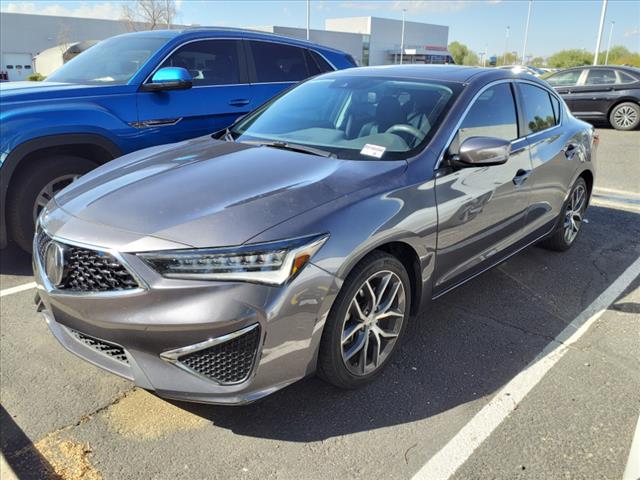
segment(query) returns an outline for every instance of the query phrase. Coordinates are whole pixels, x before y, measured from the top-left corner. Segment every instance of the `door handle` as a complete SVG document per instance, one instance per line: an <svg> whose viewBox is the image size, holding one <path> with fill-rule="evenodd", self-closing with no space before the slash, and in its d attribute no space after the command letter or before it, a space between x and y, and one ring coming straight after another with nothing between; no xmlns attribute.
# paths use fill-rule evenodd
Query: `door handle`
<svg viewBox="0 0 640 480"><path fill-rule="evenodd" d="M523 184L530 175L532 172L532 170L528 170L520 169L516 172L516 174L512 181L515 186L519 186Z"/></svg>
<svg viewBox="0 0 640 480"><path fill-rule="evenodd" d="M243 106L249 104L250 100L246 99L233 99L228 102L230 106Z"/></svg>

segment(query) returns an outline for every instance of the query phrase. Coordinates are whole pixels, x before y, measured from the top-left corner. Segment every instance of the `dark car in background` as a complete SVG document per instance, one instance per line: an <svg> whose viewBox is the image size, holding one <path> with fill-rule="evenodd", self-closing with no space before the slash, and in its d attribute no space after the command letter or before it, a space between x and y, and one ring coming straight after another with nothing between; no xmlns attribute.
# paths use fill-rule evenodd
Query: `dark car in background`
<svg viewBox="0 0 640 480"><path fill-rule="evenodd" d="M43 82L4 82L0 88L0 246L4 248L9 237L25 250L30 250L35 218L54 194L83 174L123 154L152 146L185 140L223 129L279 92L300 81L317 74L357 66L352 57L344 52L304 41L266 33L234 29L201 28L197 29L137 32L109 38L88 49L58 69Z"/></svg>
<svg viewBox="0 0 640 480"><path fill-rule="evenodd" d="M573 114L577 117L587 121L606 121L614 128L618 130L634 130L640 123L640 69L632 67L616 66L594 66L592 67L579 67L563 70L553 74L546 79L564 99Z"/></svg>
<svg viewBox="0 0 640 480"><path fill-rule="evenodd" d="M503 70L445 66L408 65L352 69L320 75L287 91L218 134L136 152L94 170L58 194L39 216L34 252L37 304L55 337L73 353L167 398L235 405L254 401L317 371L327 381L343 388L359 387L379 376L399 347L413 317L435 299L538 241L556 252L569 249L578 238L594 181L596 137L592 126L573 117L555 92L546 83L531 76Z"/></svg>

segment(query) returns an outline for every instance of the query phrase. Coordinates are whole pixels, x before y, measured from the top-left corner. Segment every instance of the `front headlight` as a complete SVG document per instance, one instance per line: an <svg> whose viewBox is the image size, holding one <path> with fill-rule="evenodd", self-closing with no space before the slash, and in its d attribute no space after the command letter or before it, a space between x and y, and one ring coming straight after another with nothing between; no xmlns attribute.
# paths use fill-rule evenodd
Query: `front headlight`
<svg viewBox="0 0 640 480"><path fill-rule="evenodd" d="M181 250L141 253L137 254L145 263L166 278L181 279L254 282L272 285L282 285L297 274L328 239L329 235L325 234L283 241L246 245L230 248L214 248Z"/></svg>

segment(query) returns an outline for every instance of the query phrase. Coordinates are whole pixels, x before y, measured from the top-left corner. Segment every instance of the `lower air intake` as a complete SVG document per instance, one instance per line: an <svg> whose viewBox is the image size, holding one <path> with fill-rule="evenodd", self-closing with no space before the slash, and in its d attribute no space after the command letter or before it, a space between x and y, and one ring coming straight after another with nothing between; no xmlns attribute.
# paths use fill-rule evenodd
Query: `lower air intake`
<svg viewBox="0 0 640 480"><path fill-rule="evenodd" d="M70 332L75 339L96 351L114 359L120 362L128 365L129 363L128 359L124 350L121 346L95 338L71 329L69 329Z"/></svg>
<svg viewBox="0 0 640 480"><path fill-rule="evenodd" d="M180 356L177 361L194 372L221 384L235 384L246 380L250 374L256 357L260 336L260 327L256 324L254 328L232 339L192 353Z"/></svg>

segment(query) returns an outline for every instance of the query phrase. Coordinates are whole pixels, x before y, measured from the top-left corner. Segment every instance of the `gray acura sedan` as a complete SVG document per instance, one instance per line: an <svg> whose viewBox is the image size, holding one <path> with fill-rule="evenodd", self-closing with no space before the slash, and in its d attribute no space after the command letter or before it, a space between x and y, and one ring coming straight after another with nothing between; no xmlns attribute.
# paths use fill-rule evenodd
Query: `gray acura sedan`
<svg viewBox="0 0 640 480"><path fill-rule="evenodd" d="M493 69L414 65L354 69L321 75L288 90L220 133L179 143L150 148L120 158L89 173L59 193L40 215L34 242L34 267L38 288L36 303L56 338L71 352L166 398L221 404L249 403L314 373L340 388L360 387L378 376L400 347L406 328L431 301L536 242L556 252L569 249L578 237L594 181L596 136L591 126L573 117L553 88L531 76Z"/></svg>

